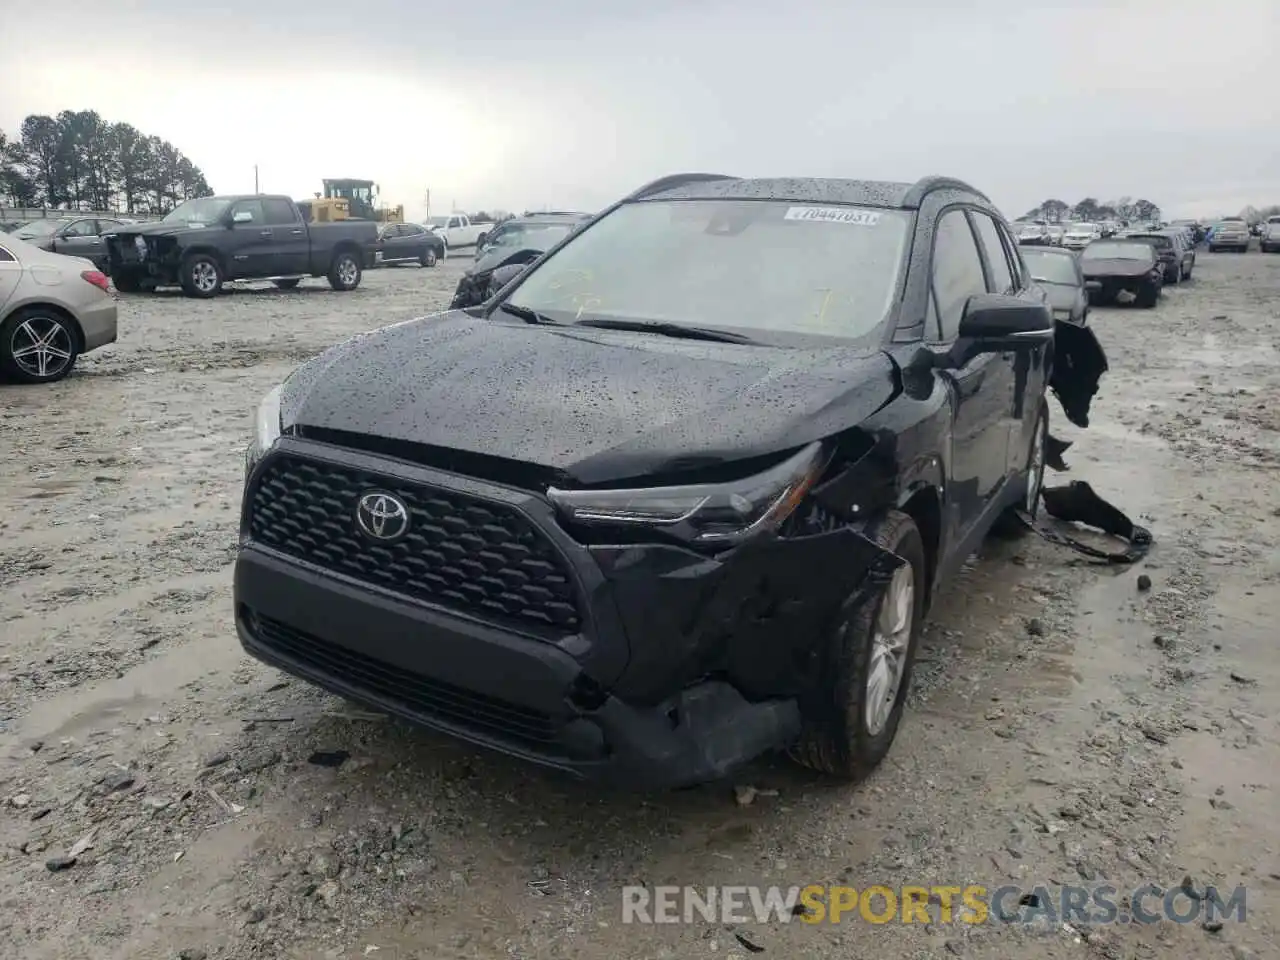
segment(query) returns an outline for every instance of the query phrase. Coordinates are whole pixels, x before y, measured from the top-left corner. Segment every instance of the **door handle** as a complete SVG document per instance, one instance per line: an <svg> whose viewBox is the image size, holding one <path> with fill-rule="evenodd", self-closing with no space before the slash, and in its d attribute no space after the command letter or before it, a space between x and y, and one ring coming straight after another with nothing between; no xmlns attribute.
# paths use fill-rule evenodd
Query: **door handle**
<svg viewBox="0 0 1280 960"><path fill-rule="evenodd" d="M265 229L260 231L260 236L264 237L268 237L272 236L272 231L269 229Z"/></svg>
<svg viewBox="0 0 1280 960"><path fill-rule="evenodd" d="M295 229L291 230L292 235L300 236L305 232L301 229Z"/></svg>
<svg viewBox="0 0 1280 960"><path fill-rule="evenodd" d="M89 240L90 243L97 244L101 243L101 239L97 237L94 237Z"/></svg>

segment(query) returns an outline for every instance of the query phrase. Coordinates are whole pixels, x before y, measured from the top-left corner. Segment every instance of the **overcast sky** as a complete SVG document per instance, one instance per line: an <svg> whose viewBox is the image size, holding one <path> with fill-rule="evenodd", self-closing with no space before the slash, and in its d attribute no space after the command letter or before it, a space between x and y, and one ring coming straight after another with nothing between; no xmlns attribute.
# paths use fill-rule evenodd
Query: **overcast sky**
<svg viewBox="0 0 1280 960"><path fill-rule="evenodd" d="M93 0L0 0L0 126L12 134L27 113L89 108L170 140L199 165L217 192L251 192L258 163L262 190L310 197L325 177L365 177L381 183L384 203L404 203L409 217L421 217L428 188L433 210L550 206L595 209L649 179L676 171L703 170L747 176L803 175L902 180L939 172L968 179L1014 217L1045 199L1146 197L1172 216L1233 213L1246 204L1280 203L1280 109L1277 91L1280 0L978 0L863 4L850 0L474 0L392 0L354 5L347 0Z"/></svg>

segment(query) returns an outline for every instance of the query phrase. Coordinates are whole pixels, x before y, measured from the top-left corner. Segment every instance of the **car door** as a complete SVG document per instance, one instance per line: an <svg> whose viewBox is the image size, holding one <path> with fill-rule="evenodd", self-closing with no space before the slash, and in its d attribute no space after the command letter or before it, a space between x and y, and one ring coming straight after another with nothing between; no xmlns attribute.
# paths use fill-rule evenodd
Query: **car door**
<svg viewBox="0 0 1280 960"><path fill-rule="evenodd" d="M98 232L95 219L89 218L81 218L73 221L59 231L51 240L50 249L54 252L68 256L81 257L92 260L96 263L101 257L103 250L103 244Z"/></svg>
<svg viewBox="0 0 1280 960"><path fill-rule="evenodd" d="M427 248L426 231L420 225L409 223L400 224L400 232L404 251L403 255L406 259L419 260L424 257Z"/></svg>
<svg viewBox="0 0 1280 960"><path fill-rule="evenodd" d="M405 241L402 224L390 224L385 227L382 237L383 241L382 251L384 262L395 262L406 258Z"/></svg>
<svg viewBox="0 0 1280 960"><path fill-rule="evenodd" d="M1037 412L1037 405L1025 402L1032 382L1044 384L1044 368L1036 369L1033 352L1025 351L1009 351L992 355L999 363L993 365L990 378L993 398L1000 396L1000 414L1007 436L1004 479L1022 470L1025 464L1029 431L1034 425L1030 420ZM1047 295L1030 281L1020 260L1005 237L1003 229L993 217L983 211L973 210L969 214L977 235L986 273L988 292L1025 298L1042 304Z"/></svg>
<svg viewBox="0 0 1280 960"><path fill-rule="evenodd" d="M229 279L271 276L276 273L274 231L265 221L265 214L262 201L256 198L246 198L234 202L228 210L230 228L226 232L226 236L218 240L219 247L223 250ZM247 213L248 218L237 222L237 217L244 218Z"/></svg>
<svg viewBox="0 0 1280 960"><path fill-rule="evenodd" d="M274 270L277 275L287 275L304 274L310 272L310 244L308 231L302 222L295 205L286 198L270 197L262 200L266 226L272 231Z"/></svg>
<svg viewBox="0 0 1280 960"><path fill-rule="evenodd" d="M1008 417L1012 387L1012 366L1001 354L980 354L958 368L938 371L952 395L953 415L949 509L948 525L959 538L968 533L990 507L1007 473L1009 437ZM935 335L944 349L955 344L966 305L972 296L989 292L982 253L965 209L956 207L943 212L936 229L931 264L930 313L939 328Z"/></svg>

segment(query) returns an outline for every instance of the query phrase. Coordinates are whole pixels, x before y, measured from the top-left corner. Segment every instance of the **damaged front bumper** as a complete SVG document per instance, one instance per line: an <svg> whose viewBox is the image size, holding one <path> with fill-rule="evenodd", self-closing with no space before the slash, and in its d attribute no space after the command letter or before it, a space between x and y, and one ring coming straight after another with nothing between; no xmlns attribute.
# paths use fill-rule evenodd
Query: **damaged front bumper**
<svg viewBox="0 0 1280 960"><path fill-rule="evenodd" d="M544 498L367 455L288 439L255 467L246 486L244 533L233 576L237 632L247 653L326 689L463 740L581 777L640 787L670 787L717 779L756 755L791 744L800 733L802 700L823 674L832 619L851 593L869 601L902 561L848 526L810 535L762 538L713 557L668 544L584 546L563 532ZM540 629L489 615L462 594L444 592L433 602L409 595L389 577L359 567L379 550L344 531L305 559L305 541L329 529L329 520L311 515L306 529L291 532L300 546L259 534L251 516L272 462L282 456L356 474L397 492L415 511L415 498L458 503L463 494L491 518L514 510L530 537L544 537L573 586L577 609L570 628ZM338 550L346 559L330 567L315 559ZM489 579L517 576L491 567Z"/></svg>

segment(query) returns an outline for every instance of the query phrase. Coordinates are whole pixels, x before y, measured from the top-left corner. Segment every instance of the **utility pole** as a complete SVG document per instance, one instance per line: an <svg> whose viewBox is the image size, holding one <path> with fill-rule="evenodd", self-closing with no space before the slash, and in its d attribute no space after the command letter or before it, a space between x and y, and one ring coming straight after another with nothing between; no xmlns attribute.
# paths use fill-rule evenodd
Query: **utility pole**
<svg viewBox="0 0 1280 960"><path fill-rule="evenodd" d="M258 166L256 163L254 166L254 176L255 188L254 193L257 194L259 193L259 179Z"/></svg>
<svg viewBox="0 0 1280 960"><path fill-rule="evenodd" d="M430 215L430 189L426 188L424 194L424 219L429 219Z"/></svg>

